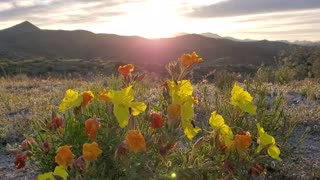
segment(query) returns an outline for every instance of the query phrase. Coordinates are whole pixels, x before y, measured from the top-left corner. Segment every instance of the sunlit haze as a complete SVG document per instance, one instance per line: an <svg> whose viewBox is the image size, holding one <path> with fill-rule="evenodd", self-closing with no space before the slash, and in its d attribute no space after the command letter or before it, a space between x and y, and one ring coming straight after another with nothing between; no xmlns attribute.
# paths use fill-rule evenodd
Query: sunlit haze
<svg viewBox="0 0 320 180"><path fill-rule="evenodd" d="M172 37L176 35L188 33L213 33L222 36L229 36L240 39L258 39L281 40L309 40L316 41L320 40L320 0L259 0L156 0L107 0L74 0L70 1L60 0L2 0L0 3L0 29L6 28L27 20L42 29L57 29L72 30L79 29L88 30L97 33L103 33L125 35L135 35L150 38L157 38Z"/></svg>

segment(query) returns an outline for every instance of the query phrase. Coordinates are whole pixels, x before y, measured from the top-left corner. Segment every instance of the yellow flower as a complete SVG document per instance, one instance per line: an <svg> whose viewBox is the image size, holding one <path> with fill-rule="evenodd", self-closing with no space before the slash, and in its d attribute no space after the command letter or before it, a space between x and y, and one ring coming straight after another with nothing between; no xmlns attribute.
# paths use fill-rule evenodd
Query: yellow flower
<svg viewBox="0 0 320 180"><path fill-rule="evenodd" d="M89 143L85 143L83 146L83 159L89 161L97 160L97 158L101 155L102 151L99 147L97 143L95 142L94 142L90 144Z"/></svg>
<svg viewBox="0 0 320 180"><path fill-rule="evenodd" d="M132 72L134 71L134 66L131 64L126 64L128 65L120 66L118 67L118 71L121 75L126 76L127 76Z"/></svg>
<svg viewBox="0 0 320 180"><path fill-rule="evenodd" d="M73 160L74 156L74 154L72 153L70 149L73 146L69 146L65 145L67 146L62 146L57 149L55 158L55 162L59 165L64 167L68 167L66 166Z"/></svg>
<svg viewBox="0 0 320 180"><path fill-rule="evenodd" d="M239 107L242 111L247 112L252 115L255 115L257 107L254 105L253 104L253 97L246 91L236 83L235 82L232 90L231 93L231 98L230 100L232 105Z"/></svg>
<svg viewBox="0 0 320 180"><path fill-rule="evenodd" d="M57 176L61 178L58 179L67 180L68 173L67 172L62 166L56 166L54 172L50 172L38 175L38 180L55 180L59 178L56 178Z"/></svg>
<svg viewBox="0 0 320 180"><path fill-rule="evenodd" d="M202 62L203 60L202 58L198 57L198 54L197 56L196 52L191 53L193 54L183 54L180 59L180 61L183 67L187 68L192 65L196 63Z"/></svg>
<svg viewBox="0 0 320 180"><path fill-rule="evenodd" d="M211 116L209 120L209 123L212 128L220 133L221 137L220 136L220 140L229 150L232 149L233 149L234 143L233 137L233 133L230 127L226 124L225 123L224 119L221 115L216 113L216 111L215 111L211 113Z"/></svg>
<svg viewBox="0 0 320 180"><path fill-rule="evenodd" d="M107 103L111 102L111 100L109 96L109 94L106 89L103 89L99 94L99 96L98 96L100 100L105 101Z"/></svg>
<svg viewBox="0 0 320 180"><path fill-rule="evenodd" d="M279 160L281 160L280 156L279 158L280 153L280 149L275 145L276 143L274 137L270 135L264 131L263 126L262 128L258 122L257 126L258 132L258 136L257 143L260 145L257 148L257 152L260 152L263 148L268 147L267 151L268 155L274 159Z"/></svg>
<svg viewBox="0 0 320 180"><path fill-rule="evenodd" d="M172 100L172 104L181 104L184 100L184 98L188 96L192 96L193 90L193 88L191 84L190 80L183 80L181 81L176 82L172 81L167 81L167 84L169 88L169 95L171 96Z"/></svg>
<svg viewBox="0 0 320 180"><path fill-rule="evenodd" d="M217 114L215 110L214 112L211 113L211 116L209 120L209 124L210 124L212 128L220 132L222 135L227 136L232 138L233 137L233 133L230 127L226 124L225 125L224 119L221 115Z"/></svg>
<svg viewBox="0 0 320 180"><path fill-rule="evenodd" d="M140 151L146 151L146 145L145 140L141 132L137 130L129 130L127 134L125 139L125 143L128 145L129 149L133 150L136 153Z"/></svg>
<svg viewBox="0 0 320 180"><path fill-rule="evenodd" d="M83 97L81 96L79 96L78 92L75 91L71 89L68 89L66 92L65 96L61 103L59 107L59 111L63 113L67 110L66 109L77 107L79 107L81 104L83 100Z"/></svg>
<svg viewBox="0 0 320 180"><path fill-rule="evenodd" d="M119 124L121 128L124 128L128 123L130 117L130 113L129 109L131 109L131 112L133 116L137 116L138 115L142 112L144 112L147 106L142 102L132 102L134 99L134 92L132 88L132 86L131 86L119 91L110 91L109 97L114 105L113 113L117 119Z"/></svg>
<svg viewBox="0 0 320 180"><path fill-rule="evenodd" d="M246 131L242 131L240 132L235 136L235 140L234 141L235 147L238 151L242 151L246 150L251 146L252 142L251 136L250 132Z"/></svg>
<svg viewBox="0 0 320 180"><path fill-rule="evenodd" d="M94 98L94 96L92 92L93 91L84 91L82 94L82 100L83 98L81 105L82 107L86 107L89 102Z"/></svg>
<svg viewBox="0 0 320 180"><path fill-rule="evenodd" d="M177 82L171 81L167 81L167 84L169 88L169 95L171 96L172 100L172 104L168 106L167 110L169 118L178 119L178 114L180 111L181 124L185 134L190 141L201 129L195 126L194 125L192 121L194 114L194 105L196 101L194 97L192 96L193 90L191 83L189 80L183 80Z"/></svg>

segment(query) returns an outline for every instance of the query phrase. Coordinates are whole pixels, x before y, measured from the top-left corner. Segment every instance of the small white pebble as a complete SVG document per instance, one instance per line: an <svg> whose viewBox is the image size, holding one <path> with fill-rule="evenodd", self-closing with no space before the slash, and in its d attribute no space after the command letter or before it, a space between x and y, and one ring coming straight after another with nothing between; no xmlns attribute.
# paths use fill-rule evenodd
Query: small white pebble
<svg viewBox="0 0 320 180"><path fill-rule="evenodd" d="M306 129L306 132L310 132L311 130L312 129L308 126Z"/></svg>

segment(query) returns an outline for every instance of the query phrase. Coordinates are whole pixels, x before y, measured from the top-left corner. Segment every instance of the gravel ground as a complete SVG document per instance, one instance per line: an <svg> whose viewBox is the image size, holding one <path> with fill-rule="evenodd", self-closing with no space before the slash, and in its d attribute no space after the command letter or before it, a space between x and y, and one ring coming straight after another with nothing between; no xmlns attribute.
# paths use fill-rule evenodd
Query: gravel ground
<svg viewBox="0 0 320 180"><path fill-rule="evenodd" d="M37 176L35 171L34 171L28 163L26 166L26 168L18 170L15 168L14 161L15 160L14 156L13 156L6 154L1 154L0 157L0 179L7 180L29 180L36 179Z"/></svg>

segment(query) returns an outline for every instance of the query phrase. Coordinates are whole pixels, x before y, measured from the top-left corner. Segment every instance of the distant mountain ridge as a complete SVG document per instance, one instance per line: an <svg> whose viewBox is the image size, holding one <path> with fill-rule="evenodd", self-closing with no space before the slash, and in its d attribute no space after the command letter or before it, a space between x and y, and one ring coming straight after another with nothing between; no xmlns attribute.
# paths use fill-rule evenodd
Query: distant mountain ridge
<svg viewBox="0 0 320 180"><path fill-rule="evenodd" d="M69 59L67 58L94 59L98 58L107 61L141 64L155 64L162 65L178 58L184 53L191 53L195 51L206 60L200 65L209 69L214 66L232 66L241 65L246 67L250 64L256 67L262 64L274 64L274 58L282 50L289 48L291 46L286 43L269 41L265 40L261 41L238 41L221 38L211 38L196 34L188 34L172 38L154 39L148 39L136 36L122 36L111 34L96 34L88 31L80 30L73 31L55 30L43 30L26 21L10 28L0 31L0 59L5 58L18 60L35 57L58 58Z"/></svg>
<svg viewBox="0 0 320 180"><path fill-rule="evenodd" d="M28 21L25 21L21 23L8 28L4 29L1 31L0 32L1 33L11 33L16 34L20 33L31 32L39 31L42 30Z"/></svg>
<svg viewBox="0 0 320 180"><path fill-rule="evenodd" d="M259 41L261 40L247 39L238 39L230 36L226 36L224 37L214 33L206 32L208 33L202 33L198 35L200 35L211 38L220 39L226 39L234 41L247 42L255 41ZM283 43L299 45L306 46L320 46L320 41L305 41L307 40L301 41L295 41L291 42L286 40L277 40L277 42L283 42ZM188 35L188 33L177 33L176 36Z"/></svg>

